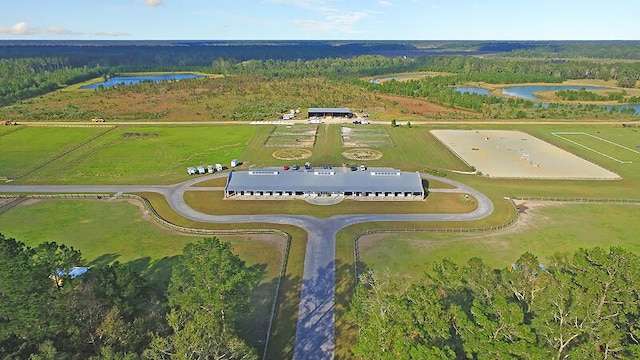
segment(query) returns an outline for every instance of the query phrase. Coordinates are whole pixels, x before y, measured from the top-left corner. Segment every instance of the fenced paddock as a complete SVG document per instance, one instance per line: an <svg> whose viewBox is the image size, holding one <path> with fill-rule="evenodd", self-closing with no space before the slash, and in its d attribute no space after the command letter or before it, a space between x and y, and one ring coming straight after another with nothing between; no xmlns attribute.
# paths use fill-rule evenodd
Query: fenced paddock
<svg viewBox="0 0 640 360"><path fill-rule="evenodd" d="M313 147L316 140L318 125L277 125L270 133L264 144L265 147Z"/></svg>
<svg viewBox="0 0 640 360"><path fill-rule="evenodd" d="M602 156L621 164L629 164L633 162L632 160L624 160L618 158L623 156L625 159L636 158L640 155L640 151L631 148L613 141L591 134L583 132L552 132L551 134L561 139L569 142L584 149L588 150Z"/></svg>
<svg viewBox="0 0 640 360"><path fill-rule="evenodd" d="M619 175L524 132L503 130L431 130L432 134L443 144L465 162L487 177L496 178L553 179L592 179L605 180L620 179Z"/></svg>
<svg viewBox="0 0 640 360"><path fill-rule="evenodd" d="M386 130L383 126L365 125L359 125L355 126L341 126L342 147L357 147L374 148L393 147L394 144Z"/></svg>

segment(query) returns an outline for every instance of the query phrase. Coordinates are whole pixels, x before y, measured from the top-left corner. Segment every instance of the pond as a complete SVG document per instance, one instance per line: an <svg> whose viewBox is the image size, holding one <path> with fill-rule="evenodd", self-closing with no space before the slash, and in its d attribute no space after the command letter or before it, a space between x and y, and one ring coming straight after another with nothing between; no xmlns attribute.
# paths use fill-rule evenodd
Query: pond
<svg viewBox="0 0 640 360"><path fill-rule="evenodd" d="M554 85L547 85L543 86L533 85L526 86L522 86L508 87L502 89L502 94L526 99L531 100L541 100L533 94L537 92L548 91L571 90L577 90L584 89L589 91L600 90L608 90L607 88L594 86L576 86Z"/></svg>
<svg viewBox="0 0 640 360"><path fill-rule="evenodd" d="M534 93L542 91L575 90L585 89L586 90L605 90L608 88L593 86L574 86L552 85L545 86L535 85L530 85L528 86L518 86L503 88L502 91L503 94L535 101L536 100L541 100L535 96ZM455 87L454 90L463 93L468 93L482 95L490 95L490 92L486 89L475 87ZM640 112L640 105L636 104L631 105L603 105L602 107L608 111L612 109L619 111L626 109L634 109L638 115ZM548 107L549 103L540 103L536 102L535 104L544 108Z"/></svg>
<svg viewBox="0 0 640 360"><path fill-rule="evenodd" d="M188 73L179 73L174 74L149 75L129 76L116 76L105 81L80 87L80 89L95 89L101 87L101 86L106 88L118 85L128 85L137 84L146 81L152 82L171 81L175 81L193 78L203 78L204 76Z"/></svg>

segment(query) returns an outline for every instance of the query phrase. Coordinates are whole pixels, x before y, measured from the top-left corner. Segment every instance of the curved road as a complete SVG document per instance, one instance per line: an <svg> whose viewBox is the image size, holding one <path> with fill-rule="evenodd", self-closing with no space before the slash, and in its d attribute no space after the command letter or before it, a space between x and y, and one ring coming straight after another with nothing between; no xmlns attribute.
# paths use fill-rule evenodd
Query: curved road
<svg viewBox="0 0 640 360"><path fill-rule="evenodd" d="M293 225L305 229L308 235L295 344L294 359L332 359L334 350L335 247L335 236L343 228L352 224L368 222L403 221L456 221L477 220L489 216L493 211L493 204L485 195L461 183L421 173L422 178L436 180L455 186L455 189L443 189L442 192L456 192L469 194L477 198L478 206L474 211L463 214L388 214L366 215L339 215L321 219L310 216L294 215L210 215L196 211L187 205L183 195L193 184L214 178L226 176L226 174L213 174L208 176L195 178L179 184L164 186L65 186L0 185L0 192L71 193L80 193L155 192L163 194L174 210L185 218L203 222L220 223L247 223L256 222Z"/></svg>

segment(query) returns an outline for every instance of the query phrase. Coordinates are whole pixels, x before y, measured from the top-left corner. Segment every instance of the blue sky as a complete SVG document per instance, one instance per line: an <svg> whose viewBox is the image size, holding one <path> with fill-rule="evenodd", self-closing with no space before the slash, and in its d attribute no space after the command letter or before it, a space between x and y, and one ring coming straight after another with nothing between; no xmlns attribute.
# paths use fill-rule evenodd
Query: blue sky
<svg viewBox="0 0 640 360"><path fill-rule="evenodd" d="M410 0L58 0L3 0L0 9L0 39L85 40L330 40L640 40L640 0Z"/></svg>

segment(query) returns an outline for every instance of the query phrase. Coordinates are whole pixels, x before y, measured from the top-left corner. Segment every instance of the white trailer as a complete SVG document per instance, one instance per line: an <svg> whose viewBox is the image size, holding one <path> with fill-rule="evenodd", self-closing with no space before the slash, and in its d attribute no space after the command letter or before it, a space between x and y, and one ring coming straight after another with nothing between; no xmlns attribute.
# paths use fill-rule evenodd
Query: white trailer
<svg viewBox="0 0 640 360"><path fill-rule="evenodd" d="M219 164L215 164L216 171L223 171L223 167L222 165L218 163Z"/></svg>
<svg viewBox="0 0 640 360"><path fill-rule="evenodd" d="M192 167L188 167L187 170L187 171L189 175L193 175L197 173L196 168Z"/></svg>
<svg viewBox="0 0 640 360"><path fill-rule="evenodd" d="M233 159L232 161L231 159L231 167L235 167L238 166L238 161L237 159Z"/></svg>
<svg viewBox="0 0 640 360"><path fill-rule="evenodd" d="M197 170L199 174L205 174L206 172L205 168L203 167L205 166L199 165L201 166L197 166Z"/></svg>

